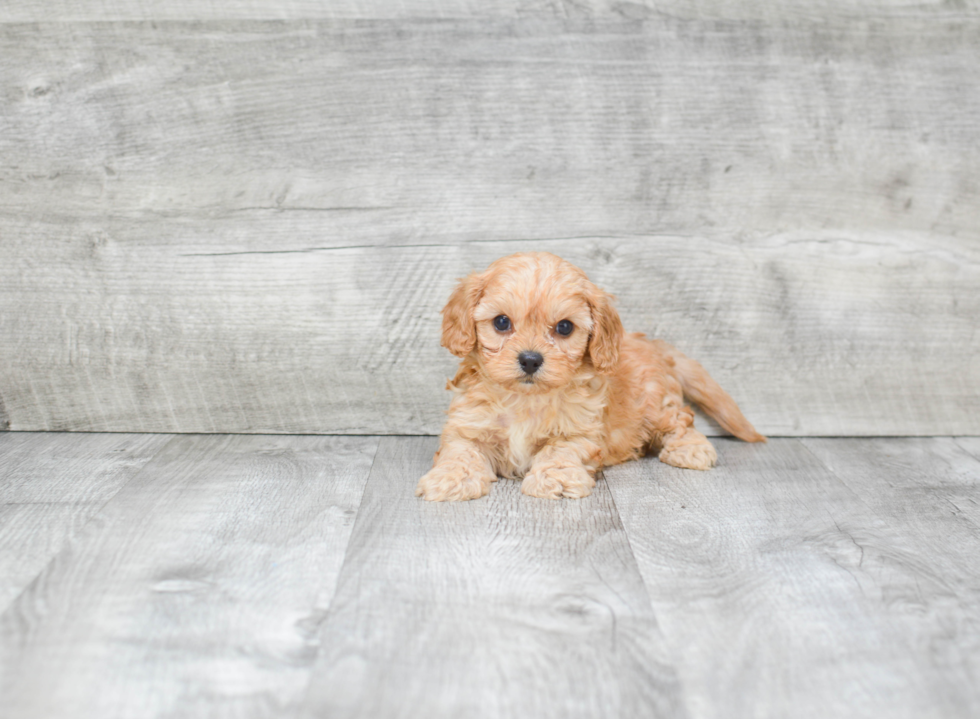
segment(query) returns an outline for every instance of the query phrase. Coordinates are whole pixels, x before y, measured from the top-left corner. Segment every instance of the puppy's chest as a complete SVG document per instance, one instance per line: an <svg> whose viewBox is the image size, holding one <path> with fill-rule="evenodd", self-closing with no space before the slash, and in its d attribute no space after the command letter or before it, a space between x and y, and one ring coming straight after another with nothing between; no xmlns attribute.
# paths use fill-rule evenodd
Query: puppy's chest
<svg viewBox="0 0 980 719"><path fill-rule="evenodd" d="M595 431L597 424L595 412L576 403L556 402L536 402L532 400L506 410L498 409L493 418L493 432L499 471L505 475L523 475L530 467L535 455L549 440L589 434Z"/></svg>
<svg viewBox="0 0 980 719"><path fill-rule="evenodd" d="M553 431L553 423L545 420L543 410L516 413L499 413L495 419L495 440L501 456L501 471L505 474L522 474L526 472L538 450L551 438L556 436Z"/></svg>

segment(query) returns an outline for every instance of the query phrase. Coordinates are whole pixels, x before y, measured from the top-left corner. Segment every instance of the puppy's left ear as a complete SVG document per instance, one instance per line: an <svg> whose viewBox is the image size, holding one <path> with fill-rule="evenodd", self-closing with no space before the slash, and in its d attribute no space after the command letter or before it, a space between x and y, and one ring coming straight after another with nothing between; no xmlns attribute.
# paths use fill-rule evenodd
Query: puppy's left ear
<svg viewBox="0 0 980 719"><path fill-rule="evenodd" d="M474 310L482 294L484 282L481 275L474 273L460 280L442 311L442 345L455 355L465 358L476 346L476 329L473 317Z"/></svg>
<svg viewBox="0 0 980 719"><path fill-rule="evenodd" d="M589 343L589 352L594 366L601 373L607 373L612 372L618 363L620 346L623 333L623 328L619 314L613 306L613 296L595 287L588 299L590 305L593 322L593 328Z"/></svg>

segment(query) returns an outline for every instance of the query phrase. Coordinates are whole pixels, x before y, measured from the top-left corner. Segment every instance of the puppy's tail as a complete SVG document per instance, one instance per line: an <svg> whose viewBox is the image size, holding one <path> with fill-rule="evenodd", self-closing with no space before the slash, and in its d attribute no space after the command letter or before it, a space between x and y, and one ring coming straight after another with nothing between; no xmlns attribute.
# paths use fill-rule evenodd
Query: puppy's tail
<svg viewBox="0 0 980 719"><path fill-rule="evenodd" d="M733 399L715 382L701 365L665 343L657 341L659 347L663 353L674 360L674 373L682 386L684 394L696 403L726 430L738 438L748 442L765 442L766 438L755 430L753 426L744 416Z"/></svg>

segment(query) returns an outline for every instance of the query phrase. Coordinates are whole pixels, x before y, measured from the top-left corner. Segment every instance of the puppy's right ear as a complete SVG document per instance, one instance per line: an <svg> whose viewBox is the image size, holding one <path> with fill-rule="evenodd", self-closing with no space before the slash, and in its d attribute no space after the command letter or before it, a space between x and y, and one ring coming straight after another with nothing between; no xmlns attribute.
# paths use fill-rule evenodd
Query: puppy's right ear
<svg viewBox="0 0 980 719"><path fill-rule="evenodd" d="M442 345L455 355L465 358L476 346L476 328L473 316L475 308L483 292L483 281L481 275L474 273L460 280L442 311Z"/></svg>

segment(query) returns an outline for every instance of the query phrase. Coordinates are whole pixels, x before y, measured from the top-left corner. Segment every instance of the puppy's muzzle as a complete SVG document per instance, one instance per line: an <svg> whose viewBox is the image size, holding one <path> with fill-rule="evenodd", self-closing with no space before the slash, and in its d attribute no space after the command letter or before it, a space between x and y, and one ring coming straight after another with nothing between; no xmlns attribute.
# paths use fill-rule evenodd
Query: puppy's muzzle
<svg viewBox="0 0 980 719"><path fill-rule="evenodd" d="M543 357L540 353L531 351L523 351L518 356L518 361L525 374L529 376L534 374L540 368L544 361Z"/></svg>

